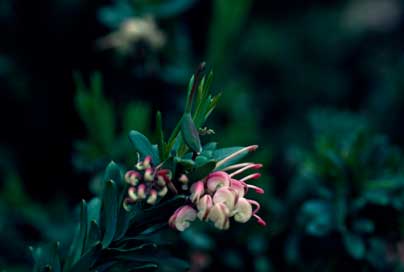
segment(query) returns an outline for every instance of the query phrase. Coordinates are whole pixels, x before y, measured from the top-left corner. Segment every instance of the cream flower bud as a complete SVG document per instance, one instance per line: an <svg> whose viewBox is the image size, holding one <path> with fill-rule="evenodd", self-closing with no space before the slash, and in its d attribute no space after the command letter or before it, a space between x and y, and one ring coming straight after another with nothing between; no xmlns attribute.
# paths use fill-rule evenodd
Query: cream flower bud
<svg viewBox="0 0 404 272"><path fill-rule="evenodd" d="M168 191L167 186L165 186L158 192L158 196L163 197L168 193Z"/></svg>
<svg viewBox="0 0 404 272"><path fill-rule="evenodd" d="M133 170L129 170L131 171L126 172L125 177L125 181L133 186L136 186L141 177L141 175L137 172Z"/></svg>
<svg viewBox="0 0 404 272"><path fill-rule="evenodd" d="M195 220L197 215L196 211L191 207L191 206L187 205L181 207L176 210L174 214L170 217L169 222L170 227L174 228L180 231L183 231L189 227L191 222Z"/></svg>
<svg viewBox="0 0 404 272"><path fill-rule="evenodd" d="M137 189L137 195L139 199L145 199L146 197L145 190L146 188L144 184L140 184Z"/></svg>
<svg viewBox="0 0 404 272"><path fill-rule="evenodd" d="M216 204L222 203L226 205L226 206L230 211L233 210L234 207L236 203L238 196L237 197L237 192L228 187L223 187L219 189L218 189L214 195L213 198L213 203Z"/></svg>
<svg viewBox="0 0 404 272"><path fill-rule="evenodd" d="M156 203L157 199L157 191L155 190L151 190L150 193L149 197L147 199L147 203L151 205L154 205Z"/></svg>
<svg viewBox="0 0 404 272"><path fill-rule="evenodd" d="M164 186L170 181L171 177L171 173L170 171L166 169L162 169L157 172L157 184L160 186Z"/></svg>
<svg viewBox="0 0 404 272"><path fill-rule="evenodd" d="M229 175L225 172L221 171L217 171L217 172L212 173L208 176L207 181L207 189L209 193L213 193L217 191L216 190L222 187L226 187L230 185L230 179Z"/></svg>
<svg viewBox="0 0 404 272"><path fill-rule="evenodd" d="M209 213L211 208L213 205L213 201L211 196L207 194L200 198L200 199L197 203L198 214L197 214L199 219L203 221L206 221L208 218Z"/></svg>
<svg viewBox="0 0 404 272"><path fill-rule="evenodd" d="M157 179L157 184L160 186L165 186L166 184L165 178L164 177L159 175Z"/></svg>
<svg viewBox="0 0 404 272"><path fill-rule="evenodd" d="M229 211L227 207L224 203L216 203L210 210L208 217L209 220L214 223L215 227L219 229L224 230L229 228Z"/></svg>
<svg viewBox="0 0 404 272"><path fill-rule="evenodd" d="M134 201L129 197L128 197L124 199L123 204L123 208L128 212L130 212L132 209L132 205L130 205L136 202Z"/></svg>
<svg viewBox="0 0 404 272"><path fill-rule="evenodd" d="M204 194L204 183L202 181L198 181L193 184L190 189L191 194L190 198L192 202L196 202L199 201L200 197Z"/></svg>
<svg viewBox="0 0 404 272"><path fill-rule="evenodd" d="M244 198L240 198L237 203L234 211L233 212L234 217L235 221L242 223L244 223L248 221L252 216L252 207L250 203Z"/></svg>
<svg viewBox="0 0 404 272"><path fill-rule="evenodd" d="M137 196L135 187L130 187L128 190L128 194L130 199L134 201L137 201L138 200L138 196Z"/></svg>
<svg viewBox="0 0 404 272"><path fill-rule="evenodd" d="M147 168L145 171L144 176L144 180L150 182L152 182L154 180L153 169L151 168Z"/></svg>
<svg viewBox="0 0 404 272"><path fill-rule="evenodd" d="M184 174L183 174L179 177L179 181L183 184L187 184L189 182L189 178Z"/></svg>
<svg viewBox="0 0 404 272"><path fill-rule="evenodd" d="M143 161L143 167L146 168L151 168L152 159L151 156L146 156L144 160Z"/></svg>

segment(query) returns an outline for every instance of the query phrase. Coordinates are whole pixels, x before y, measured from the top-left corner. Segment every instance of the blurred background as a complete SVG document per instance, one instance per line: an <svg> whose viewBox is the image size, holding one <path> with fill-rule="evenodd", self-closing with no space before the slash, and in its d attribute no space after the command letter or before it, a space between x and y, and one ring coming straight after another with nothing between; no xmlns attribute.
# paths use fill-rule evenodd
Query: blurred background
<svg viewBox="0 0 404 272"><path fill-rule="evenodd" d="M137 159L129 145L127 134L130 129L140 130L153 139L154 113L159 108L164 114L165 130L170 131L181 114L187 83L199 62L206 61L215 74L213 90L223 92L222 100L208 124L217 134L207 137L223 146L259 144L261 148L250 159L264 164L263 176L259 182L266 190L265 196L255 196L262 204L262 215L269 223L265 229L254 223L234 224L229 231L220 232L205 224L196 225L180 235L174 233L175 244L183 257L191 262L191 271L314 271L404 271L404 128L401 118L404 114L404 0L261 1L255 0L52 0L37 1L0 0L0 122L0 271L30 271L32 263L28 247L42 241L57 240L68 244L77 217L76 204L83 198L89 199L99 191L98 182L107 163L112 159L128 169Z"/></svg>

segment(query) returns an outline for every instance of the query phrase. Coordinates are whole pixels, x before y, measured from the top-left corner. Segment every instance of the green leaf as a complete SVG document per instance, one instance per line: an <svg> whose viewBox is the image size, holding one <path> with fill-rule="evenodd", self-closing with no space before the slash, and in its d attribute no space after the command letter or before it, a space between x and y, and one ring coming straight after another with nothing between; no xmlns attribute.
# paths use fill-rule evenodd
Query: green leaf
<svg viewBox="0 0 404 272"><path fill-rule="evenodd" d="M80 257L83 253L85 247L85 243L87 234L88 224L88 213L86 201L82 200L80 208L80 222L78 231L74 237L74 239L70 248L69 254L64 268L64 271L69 270L80 258Z"/></svg>
<svg viewBox="0 0 404 272"><path fill-rule="evenodd" d="M101 231L99 227L95 221L91 221L90 224L89 230L87 236L84 252L86 253L96 245L101 242Z"/></svg>
<svg viewBox="0 0 404 272"><path fill-rule="evenodd" d="M95 263L98 259L98 255L100 254L102 248L102 244L101 243L97 243L94 247L91 248L88 252L84 254L78 262L74 265L70 271L75 272L87 272L91 270L91 268Z"/></svg>
<svg viewBox="0 0 404 272"><path fill-rule="evenodd" d="M209 143L203 146L203 150L206 151L212 151L216 150L218 143L216 142L212 142L210 143Z"/></svg>
<svg viewBox="0 0 404 272"><path fill-rule="evenodd" d="M189 176L190 180L195 181L195 182L202 179L206 177L215 169L216 165L217 162L214 160L210 160L207 158L203 156L198 156L195 161L195 167L194 169Z"/></svg>
<svg viewBox="0 0 404 272"><path fill-rule="evenodd" d="M162 161L163 159L163 162L166 158L166 153L167 153L165 140L162 122L162 116L160 111L158 111L156 115L156 126L157 134L159 141L159 155Z"/></svg>
<svg viewBox="0 0 404 272"><path fill-rule="evenodd" d="M111 180L112 181L107 181L102 201L103 201L102 206L102 213L103 223L102 228L103 226L104 236L102 242L104 248L108 247L112 241L115 234L118 215L118 209L120 208L118 204L117 193L117 189L115 183Z"/></svg>
<svg viewBox="0 0 404 272"><path fill-rule="evenodd" d="M345 232L344 234L343 232L343 240L345 247L348 252L353 258L358 259L358 260L363 258L366 252L365 246L364 242L361 237L353 234L349 232Z"/></svg>
<svg viewBox="0 0 404 272"><path fill-rule="evenodd" d="M100 223L100 219L101 203L102 205L101 200L99 197L95 197L89 201L87 205L88 215L88 225L90 225L91 221L94 221L99 224Z"/></svg>
<svg viewBox="0 0 404 272"><path fill-rule="evenodd" d="M105 181L113 180L114 181L116 185L121 186L125 184L123 180L123 175L120 167L113 161L111 161L108 165L105 171L104 180Z"/></svg>
<svg viewBox="0 0 404 272"><path fill-rule="evenodd" d="M33 271L36 272L49 271L56 272L60 272L61 270L60 259L58 251L59 251L59 244L57 241L56 243L52 243L42 246L35 248L30 248L35 263Z"/></svg>
<svg viewBox="0 0 404 272"><path fill-rule="evenodd" d="M133 130L129 133L129 137L136 150L138 151L143 158L149 155L151 156L154 164L159 164L160 162L159 156L157 151L146 137L138 131Z"/></svg>
<svg viewBox="0 0 404 272"><path fill-rule="evenodd" d="M163 223L168 223L168 220L175 210L182 205L184 205L187 198L187 196L183 195L178 195L168 200L160 203L147 209L144 209L135 214L132 220L133 223L130 228L127 235L129 237L138 235L153 225Z"/></svg>
<svg viewBox="0 0 404 272"><path fill-rule="evenodd" d="M190 113L187 113L183 115L181 130L184 141L191 150L199 154L202 150L202 148L200 140L199 133L193 121L192 117Z"/></svg>
<svg viewBox="0 0 404 272"><path fill-rule="evenodd" d="M176 156L174 159L175 162L180 165L185 169L188 170L192 169L195 165L195 162L193 160L189 159L183 159L179 157Z"/></svg>

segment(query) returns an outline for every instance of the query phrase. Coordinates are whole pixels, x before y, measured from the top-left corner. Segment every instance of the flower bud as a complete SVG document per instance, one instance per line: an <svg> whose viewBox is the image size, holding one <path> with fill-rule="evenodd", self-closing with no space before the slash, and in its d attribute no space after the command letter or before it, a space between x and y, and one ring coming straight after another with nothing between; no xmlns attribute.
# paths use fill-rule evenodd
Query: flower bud
<svg viewBox="0 0 404 272"><path fill-rule="evenodd" d="M140 184L137 189L137 195L139 199L145 199L146 197L145 190L146 188L144 184Z"/></svg>
<svg viewBox="0 0 404 272"><path fill-rule="evenodd" d="M166 181L165 181L164 177L159 175L157 179L157 184L160 186L165 186L166 185Z"/></svg>
<svg viewBox="0 0 404 272"><path fill-rule="evenodd" d="M210 210L208 217L209 220L214 223L215 227L219 229L224 230L229 228L229 211L227 207L224 203L216 203Z"/></svg>
<svg viewBox="0 0 404 272"><path fill-rule="evenodd" d="M146 168L151 168L152 159L151 156L146 156L144 160L143 161L143 167Z"/></svg>
<svg viewBox="0 0 404 272"><path fill-rule="evenodd" d="M252 216L252 207L250 203L244 198L240 198L237 203L234 211L233 212L234 217L235 221L242 223L244 223L248 221Z"/></svg>
<svg viewBox="0 0 404 272"><path fill-rule="evenodd" d="M164 186L170 181L171 177L171 173L170 171L166 169L162 169L157 172L157 184L160 186Z"/></svg>
<svg viewBox="0 0 404 272"><path fill-rule="evenodd" d="M208 176L207 183L207 189L209 193L213 193L217 191L216 190L222 187L226 187L230 185L230 179L229 175L225 172L221 171L217 171L217 172L212 173Z"/></svg>
<svg viewBox="0 0 404 272"><path fill-rule="evenodd" d="M200 197L204 194L204 183L202 181L198 181L193 184L190 189L191 195L190 197L191 201L195 203L195 202L199 201Z"/></svg>
<svg viewBox="0 0 404 272"><path fill-rule="evenodd" d="M134 187L130 187L128 190L128 194L131 200L136 201L138 200L138 197L136 193L136 188Z"/></svg>
<svg viewBox="0 0 404 272"><path fill-rule="evenodd" d="M237 197L237 192L228 187L223 187L219 189L218 189L214 195L213 198L213 203L216 204L221 203L225 204L227 208L231 211L234 207L236 203Z"/></svg>
<svg viewBox="0 0 404 272"><path fill-rule="evenodd" d="M127 172L126 171L125 177L125 181L133 186L136 186L141 177L141 176L138 172L131 170Z"/></svg>
<svg viewBox="0 0 404 272"><path fill-rule="evenodd" d="M194 221L196 218L197 213L196 212L191 206L187 205L181 207L177 209L171 217L170 216L169 223L170 227L174 228L180 231L184 231L186 229L190 226L190 222Z"/></svg>
<svg viewBox="0 0 404 272"><path fill-rule="evenodd" d="M182 174L179 179L179 181L183 184L187 184L189 181L188 177L184 174Z"/></svg>
<svg viewBox="0 0 404 272"><path fill-rule="evenodd" d="M153 169L151 168L147 168L145 171L144 176L144 180L150 182L152 182L154 180Z"/></svg>
<svg viewBox="0 0 404 272"><path fill-rule="evenodd" d="M155 190L151 190L150 193L149 198L148 196L147 202L148 204L153 205L156 203L157 199L157 191Z"/></svg>
<svg viewBox="0 0 404 272"><path fill-rule="evenodd" d="M208 217L210 210L213 205L213 201L211 196L207 194L200 198L200 199L197 203L198 214L197 214L199 219L203 221L206 221Z"/></svg>
<svg viewBox="0 0 404 272"><path fill-rule="evenodd" d="M135 202L129 197L128 197L124 199L123 204L123 208L128 212L130 212L132 209L131 203L132 204Z"/></svg>
<svg viewBox="0 0 404 272"><path fill-rule="evenodd" d="M167 186L165 186L158 192L158 196L160 197L164 197L168 192Z"/></svg>

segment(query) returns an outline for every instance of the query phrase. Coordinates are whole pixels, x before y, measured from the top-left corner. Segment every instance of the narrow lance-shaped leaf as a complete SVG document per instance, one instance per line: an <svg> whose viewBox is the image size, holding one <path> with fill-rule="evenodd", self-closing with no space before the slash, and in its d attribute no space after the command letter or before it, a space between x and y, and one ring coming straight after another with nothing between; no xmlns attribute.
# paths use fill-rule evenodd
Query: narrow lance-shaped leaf
<svg viewBox="0 0 404 272"><path fill-rule="evenodd" d="M89 251L84 254L78 262L74 265L70 271L75 272L87 272L91 270L91 268L96 262L98 258L101 251L102 247L101 243L97 243L99 244L94 245Z"/></svg>
<svg viewBox="0 0 404 272"><path fill-rule="evenodd" d="M103 199L102 213L103 217L103 224L104 236L102 242L104 248L108 247L112 241L115 233L118 215L118 208L117 189L115 184L112 180L106 182Z"/></svg>
<svg viewBox="0 0 404 272"><path fill-rule="evenodd" d="M70 248L70 250L69 255L64 268L64 271L68 271L80 258L83 253L84 248L85 246L85 242L87 234L88 222L88 214L86 201L82 200L80 208L81 212L80 213L80 222L78 231L76 235Z"/></svg>
<svg viewBox="0 0 404 272"><path fill-rule="evenodd" d="M95 221L91 221L89 229L87 236L84 252L85 254L97 244L101 242L101 231L99 227Z"/></svg>
<svg viewBox="0 0 404 272"><path fill-rule="evenodd" d="M189 148L193 151L199 154L202 150L201 142L200 140L199 133L192 119L192 117L190 113L186 113L183 117L182 124L182 135L185 142Z"/></svg>
<svg viewBox="0 0 404 272"><path fill-rule="evenodd" d="M166 148L166 144L165 141L163 128L162 121L162 116L160 111L158 111L156 115L156 125L157 135L159 140L159 144L158 149L159 147L159 153L161 160L165 161L167 152Z"/></svg>

